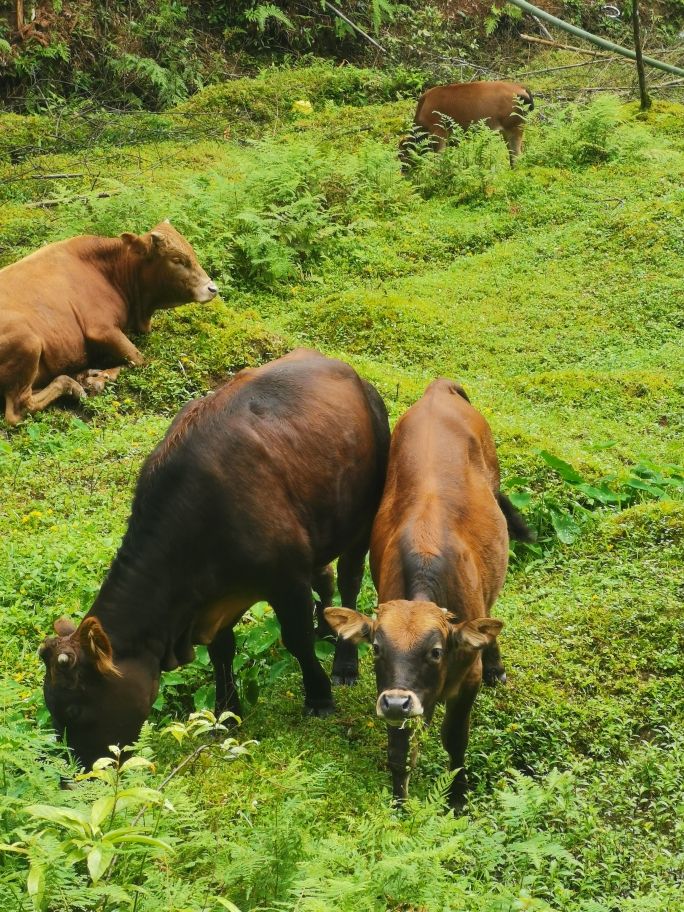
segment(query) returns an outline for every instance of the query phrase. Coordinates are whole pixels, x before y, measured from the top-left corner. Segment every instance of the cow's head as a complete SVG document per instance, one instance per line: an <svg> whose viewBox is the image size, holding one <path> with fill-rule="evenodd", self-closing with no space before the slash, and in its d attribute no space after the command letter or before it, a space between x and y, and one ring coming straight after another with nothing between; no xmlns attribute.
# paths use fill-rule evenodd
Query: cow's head
<svg viewBox="0 0 684 912"><path fill-rule="evenodd" d="M205 303L211 301L218 292L218 288L200 265L193 249L187 241L168 221L164 221L147 233L139 236L131 233L122 233L121 238L142 260L144 267L141 280L144 286L141 290L144 297L152 302L152 309L168 308L191 302Z"/></svg>
<svg viewBox="0 0 684 912"><path fill-rule="evenodd" d="M502 621L491 618L482 618L461 622L431 602L415 602L399 600L379 605L376 620L350 609L333 607L325 610L326 619L338 635L353 642L368 641L373 646L378 694L376 709L378 715L391 724L400 724L409 719L422 716L430 717L437 703L455 695L466 677L481 672L480 657L482 650L493 643L503 625Z"/></svg>
<svg viewBox="0 0 684 912"><path fill-rule="evenodd" d="M140 660L124 659L118 664L114 663L112 648L109 638L96 618L87 616L78 627L65 618L54 624L56 636L46 638L38 652L45 663L44 696L58 737L66 736L66 742L81 763L88 769L100 757L108 755L110 745L126 746L136 740L157 693L159 676L152 666Z"/></svg>

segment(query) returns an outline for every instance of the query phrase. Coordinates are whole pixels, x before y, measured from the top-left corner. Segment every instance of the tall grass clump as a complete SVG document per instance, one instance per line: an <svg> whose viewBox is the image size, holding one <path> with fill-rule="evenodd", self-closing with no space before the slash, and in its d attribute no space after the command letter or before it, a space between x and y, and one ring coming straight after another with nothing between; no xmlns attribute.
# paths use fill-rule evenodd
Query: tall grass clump
<svg viewBox="0 0 684 912"><path fill-rule="evenodd" d="M657 143L646 126L626 121L624 106L616 96L605 95L593 99L587 104L573 104L547 109L542 114L538 111L531 115L531 122L526 134L525 164L567 168L574 168L614 161L638 161Z"/></svg>
<svg viewBox="0 0 684 912"><path fill-rule="evenodd" d="M448 147L440 154L432 154L419 148L414 158L413 181L419 193L426 199L434 197L450 199L454 203L474 202L487 198L496 175L509 166L506 148L500 137L482 122L465 131L456 124L451 123L447 125L451 132Z"/></svg>

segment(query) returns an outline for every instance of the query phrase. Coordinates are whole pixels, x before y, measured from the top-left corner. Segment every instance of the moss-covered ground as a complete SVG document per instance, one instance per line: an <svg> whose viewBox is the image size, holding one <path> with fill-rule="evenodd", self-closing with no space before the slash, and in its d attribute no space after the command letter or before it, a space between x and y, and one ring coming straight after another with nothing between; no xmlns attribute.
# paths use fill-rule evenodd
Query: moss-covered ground
<svg viewBox="0 0 684 912"><path fill-rule="evenodd" d="M0 852L1 910L298 910L302 912L405 912L549 910L568 912L675 912L684 906L684 706L682 702L684 507L682 500L684 233L684 107L660 101L647 118L609 98L578 108L551 103L528 128L528 151L511 173L500 140L483 132L403 178L395 156L396 140L410 116L411 102L351 80L354 106L309 78L298 92L314 101L312 114L291 113L292 77L279 96L277 74L260 112L261 132L243 121L228 87L196 102L198 135L174 132L174 111L150 142L120 133L95 147L51 143L46 154L7 155L1 167L0 258L6 264L42 243L75 234L145 230L167 215L186 234L222 290L221 301L158 315L151 337L139 341L148 363L79 408L59 407L0 433L0 571L1 641L0 840L21 850ZM494 429L506 485L540 533L537 545L517 551L495 613L507 623L502 638L509 683L478 697L469 756L473 795L463 818L445 814L440 797L446 760L435 731L424 738L407 810L390 807L383 728L374 720L372 662L364 653L360 685L336 693L338 713L329 719L303 719L298 675L283 657L269 613L243 626L243 673L252 701L237 736L260 742L231 763L206 751L167 786L174 807L140 818L123 807L115 823L165 837L170 851L132 841L105 875L92 878L61 827L27 815L30 802L89 809L99 794L97 783L60 793L57 780L66 767L50 746L36 649L58 615L80 617L89 606L123 533L137 470L179 406L245 365L262 363L300 343L344 358L380 388L394 421L436 375L458 378ZM160 728L211 701L210 671L202 654L193 666L169 676L140 751L157 757L158 771L134 773L154 787L187 755ZM367 579L362 606L372 611L375 595Z"/></svg>

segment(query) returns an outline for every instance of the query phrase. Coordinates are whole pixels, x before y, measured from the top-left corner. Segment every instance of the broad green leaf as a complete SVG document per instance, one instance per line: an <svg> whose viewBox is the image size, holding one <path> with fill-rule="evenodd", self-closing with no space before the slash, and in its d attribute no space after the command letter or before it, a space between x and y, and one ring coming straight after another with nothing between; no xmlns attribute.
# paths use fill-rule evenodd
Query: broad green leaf
<svg viewBox="0 0 684 912"><path fill-rule="evenodd" d="M624 482L625 486L635 489L645 491L658 498L662 498L666 496L666 492L661 488L651 483L641 480L637 478L631 477Z"/></svg>
<svg viewBox="0 0 684 912"><path fill-rule="evenodd" d="M195 693L193 697L195 709L198 710L206 709L214 706L215 702L215 685L211 684L207 684L200 687Z"/></svg>
<svg viewBox="0 0 684 912"><path fill-rule="evenodd" d="M558 538L563 544L572 544L580 533L580 528L569 513L563 512L556 509L550 510L551 522Z"/></svg>
<svg viewBox="0 0 684 912"><path fill-rule="evenodd" d="M229 912L241 912L241 910L231 901L221 897L217 897L217 902Z"/></svg>
<svg viewBox="0 0 684 912"><path fill-rule="evenodd" d="M544 461L560 475L562 479L571 484L578 484L584 481L583 477L568 463L545 450L540 450L539 454Z"/></svg>
<svg viewBox="0 0 684 912"><path fill-rule="evenodd" d="M157 848L167 852L172 852L172 847L167 843L160 839L142 834L132 832L130 833L122 833L113 836L113 831L103 836L103 842L113 844L129 843L134 844L145 845Z"/></svg>
<svg viewBox="0 0 684 912"><path fill-rule="evenodd" d="M104 820L110 816L114 808L115 800L113 796L107 796L96 800L93 804L91 810L91 825L95 828L99 828Z"/></svg>
<svg viewBox="0 0 684 912"><path fill-rule="evenodd" d="M75 830L84 833L89 833L91 829L89 817L86 812L65 808L61 808L45 805L31 805L26 808L26 812L31 816L57 824L71 830Z"/></svg>
<svg viewBox="0 0 684 912"><path fill-rule="evenodd" d="M87 865L89 873L93 883L97 883L108 867L112 852L106 853L100 845L96 845L89 853L87 857Z"/></svg>
<svg viewBox="0 0 684 912"><path fill-rule="evenodd" d="M13 844L0 844L0 851L11 852L22 854L28 854L28 849L22 846L18 843Z"/></svg>
<svg viewBox="0 0 684 912"><path fill-rule="evenodd" d="M530 506L532 499L531 494L524 492L511 492L506 495L516 509L525 509Z"/></svg>
<svg viewBox="0 0 684 912"><path fill-rule="evenodd" d="M141 756L134 756L122 763L121 770L122 772L134 769L145 768L150 769L154 769L154 764L149 760Z"/></svg>
<svg viewBox="0 0 684 912"><path fill-rule="evenodd" d="M43 901L45 889L45 874L44 865L33 862L30 867L27 879L27 891L33 902L36 909L43 910Z"/></svg>

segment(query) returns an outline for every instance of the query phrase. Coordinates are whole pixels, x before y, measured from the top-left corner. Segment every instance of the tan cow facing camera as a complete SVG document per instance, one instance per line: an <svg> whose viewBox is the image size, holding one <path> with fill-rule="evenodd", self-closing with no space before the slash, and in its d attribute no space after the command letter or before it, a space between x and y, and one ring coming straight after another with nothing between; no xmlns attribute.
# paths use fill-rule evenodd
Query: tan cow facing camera
<svg viewBox="0 0 684 912"><path fill-rule="evenodd" d="M464 800L467 783L464 768L471 710L483 679L490 684L507 680L496 639L504 623L488 616L506 577L510 537L529 540L531 532L499 486L499 467L489 423L470 403L461 385L447 379L435 380L396 425L392 436L386 485L371 536L370 565L379 600L377 620L346 608L326 608L325 618L339 636L354 643L367 640L373 647L378 695L375 713L388 724L388 758L395 800L405 799L416 746L411 740L411 725L419 721L429 723L439 702L447 705L441 737L455 775L449 794L450 805L458 807Z"/></svg>
<svg viewBox="0 0 684 912"><path fill-rule="evenodd" d="M167 220L144 235L125 233L118 238L82 236L51 244L0 270L0 393L5 399L5 420L15 426L26 413L39 412L62 395L83 398L86 390L73 376L86 371L80 379L94 390L103 388L105 380L115 378L122 364L142 364L143 357L126 333L149 333L153 312L192 302L209 303L219 290L199 264L193 248Z"/></svg>
<svg viewBox="0 0 684 912"><path fill-rule="evenodd" d="M452 123L465 130L482 121L492 130L501 133L508 147L511 168L521 151L526 112L534 109L533 98L529 90L517 83L498 81L487 81L436 86L426 91L419 99L414 118L414 123L411 134L401 140L399 156L404 170L411 164L411 153L430 151L440 152L445 148L452 130Z"/></svg>

